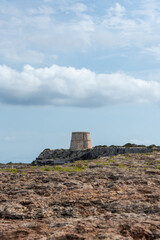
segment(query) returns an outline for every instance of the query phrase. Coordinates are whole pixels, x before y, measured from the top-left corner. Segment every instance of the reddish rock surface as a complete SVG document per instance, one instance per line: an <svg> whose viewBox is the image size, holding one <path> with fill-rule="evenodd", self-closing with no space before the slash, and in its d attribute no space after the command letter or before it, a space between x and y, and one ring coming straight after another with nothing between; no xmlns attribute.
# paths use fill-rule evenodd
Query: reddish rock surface
<svg viewBox="0 0 160 240"><path fill-rule="evenodd" d="M106 239L110 240L153 239L160 239L160 156L160 152L146 154L137 154L119 155L112 157L105 157L98 159L89 161L85 161L72 164L79 167L78 171L71 171L72 165L62 166L61 172L56 169L47 169L49 170L39 167L34 169L28 167L23 170L19 169L17 173L8 172L4 168L0 173L0 239L5 240L34 240L50 240L54 239L61 240L74 239L81 240Z"/></svg>

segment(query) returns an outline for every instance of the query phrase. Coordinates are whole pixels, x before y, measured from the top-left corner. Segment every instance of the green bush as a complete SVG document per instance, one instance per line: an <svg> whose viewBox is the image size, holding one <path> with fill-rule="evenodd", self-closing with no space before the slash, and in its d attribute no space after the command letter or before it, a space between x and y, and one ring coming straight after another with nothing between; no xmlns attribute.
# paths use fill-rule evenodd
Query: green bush
<svg viewBox="0 0 160 240"><path fill-rule="evenodd" d="M124 147L137 147L137 145L132 143L128 143L124 145L122 146Z"/></svg>
<svg viewBox="0 0 160 240"><path fill-rule="evenodd" d="M148 148L156 148L156 145L154 144L150 145L149 144Z"/></svg>
<svg viewBox="0 0 160 240"><path fill-rule="evenodd" d="M6 164L9 165L13 164L11 161Z"/></svg>

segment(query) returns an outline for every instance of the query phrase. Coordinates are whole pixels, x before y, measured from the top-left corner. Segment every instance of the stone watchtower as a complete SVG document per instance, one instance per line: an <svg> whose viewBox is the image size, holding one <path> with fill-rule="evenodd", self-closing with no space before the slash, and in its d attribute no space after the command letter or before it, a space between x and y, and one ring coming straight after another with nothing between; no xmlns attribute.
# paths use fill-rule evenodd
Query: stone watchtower
<svg viewBox="0 0 160 240"><path fill-rule="evenodd" d="M88 132L72 132L71 144L70 145L70 150L82 150L92 148L91 138L90 137L90 133Z"/></svg>

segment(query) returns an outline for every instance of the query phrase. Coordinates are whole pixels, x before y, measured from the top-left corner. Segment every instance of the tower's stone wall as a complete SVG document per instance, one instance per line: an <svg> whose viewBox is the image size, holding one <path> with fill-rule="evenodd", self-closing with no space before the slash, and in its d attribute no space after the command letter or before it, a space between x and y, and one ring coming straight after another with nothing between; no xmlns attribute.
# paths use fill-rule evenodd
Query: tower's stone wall
<svg viewBox="0 0 160 240"><path fill-rule="evenodd" d="M81 150L88 149L92 148L92 146L90 134L89 132L72 132L71 144L70 145L70 150Z"/></svg>

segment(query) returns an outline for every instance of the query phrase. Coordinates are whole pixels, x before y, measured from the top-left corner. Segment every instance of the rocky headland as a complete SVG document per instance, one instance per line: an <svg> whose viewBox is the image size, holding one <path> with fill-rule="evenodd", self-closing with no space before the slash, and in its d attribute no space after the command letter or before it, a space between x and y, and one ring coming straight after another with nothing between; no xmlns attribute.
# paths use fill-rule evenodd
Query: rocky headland
<svg viewBox="0 0 160 240"><path fill-rule="evenodd" d="M155 151L160 151L160 148L156 147L155 148L147 147L95 147L91 149L81 150L73 150L75 151L68 149L57 149L53 150L49 149L45 149L36 159L36 160L31 163L34 165L40 165L38 166L47 165L59 165L67 163L71 163L80 160L87 160L96 159L100 157L109 156L114 156L119 154L136 153L147 153Z"/></svg>

